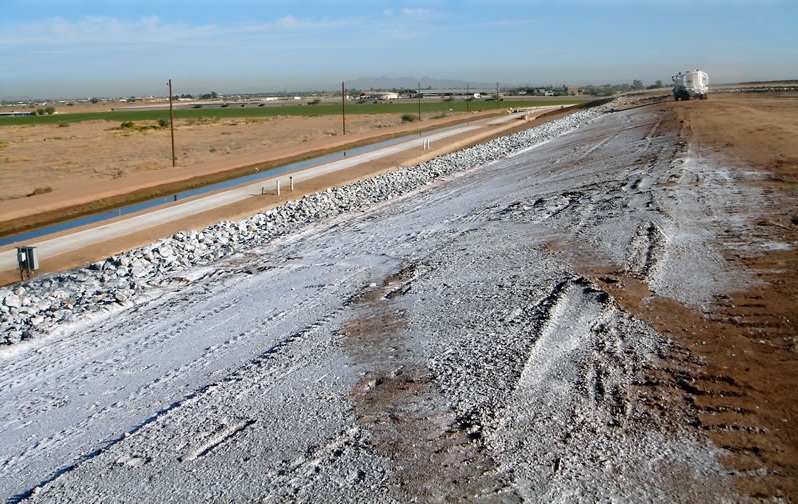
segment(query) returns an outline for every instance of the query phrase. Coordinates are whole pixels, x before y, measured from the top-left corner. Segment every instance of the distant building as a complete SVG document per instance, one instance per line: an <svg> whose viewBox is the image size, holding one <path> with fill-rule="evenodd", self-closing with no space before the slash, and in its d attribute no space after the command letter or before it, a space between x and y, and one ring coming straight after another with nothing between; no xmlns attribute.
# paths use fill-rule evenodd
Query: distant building
<svg viewBox="0 0 798 504"><path fill-rule="evenodd" d="M360 95L359 100L383 101L397 100L400 97L399 93L394 92L372 91L365 91Z"/></svg>

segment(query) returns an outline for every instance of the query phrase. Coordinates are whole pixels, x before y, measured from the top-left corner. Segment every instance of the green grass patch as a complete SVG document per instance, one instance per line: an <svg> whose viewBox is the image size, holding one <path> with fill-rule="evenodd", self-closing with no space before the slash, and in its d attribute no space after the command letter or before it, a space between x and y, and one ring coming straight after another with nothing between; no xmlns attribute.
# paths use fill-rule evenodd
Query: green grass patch
<svg viewBox="0 0 798 504"><path fill-rule="evenodd" d="M174 119L194 119L251 118L285 116L316 116L341 114L341 104L319 104L311 106L305 105L226 107L179 108L174 110ZM165 110L122 110L112 111L34 116L0 117L0 126L18 125L63 124L102 120L119 123L127 121L157 121L164 116ZM467 109L472 112L541 106L570 105L588 102L590 99L564 99L562 100L508 100L501 102L498 109L495 101L470 101ZM383 103L346 104L346 115L373 114L419 114L418 102L406 101L405 102ZM421 114L438 114L450 112L466 112L466 102L461 101L421 103Z"/></svg>

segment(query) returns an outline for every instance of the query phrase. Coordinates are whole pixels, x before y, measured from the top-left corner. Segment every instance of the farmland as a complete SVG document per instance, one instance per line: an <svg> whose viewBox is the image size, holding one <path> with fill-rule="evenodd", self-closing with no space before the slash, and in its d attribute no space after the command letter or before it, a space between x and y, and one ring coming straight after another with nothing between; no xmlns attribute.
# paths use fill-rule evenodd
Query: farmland
<svg viewBox="0 0 798 504"><path fill-rule="evenodd" d="M243 103L228 103L221 105L197 104L190 106L179 106L174 109L174 119L195 120L202 118L218 119L269 118L284 116L314 117L323 116L339 116L343 113L341 103L323 102L315 105L305 103L288 105L275 105ZM52 115L0 117L0 126L38 125L49 124L70 124L91 121L108 121L113 122L136 121L155 121L169 117L169 112L167 108L153 109L135 109L131 107L111 108L89 112L70 112L69 107L61 107ZM488 111L500 109L558 105L568 105L590 101L587 97L563 100L510 100L500 101L498 108L495 101L475 100L468 102L463 101L423 100L420 107L422 115L440 115L444 114ZM347 103L345 111L346 115L418 114L420 104L412 99L389 103Z"/></svg>

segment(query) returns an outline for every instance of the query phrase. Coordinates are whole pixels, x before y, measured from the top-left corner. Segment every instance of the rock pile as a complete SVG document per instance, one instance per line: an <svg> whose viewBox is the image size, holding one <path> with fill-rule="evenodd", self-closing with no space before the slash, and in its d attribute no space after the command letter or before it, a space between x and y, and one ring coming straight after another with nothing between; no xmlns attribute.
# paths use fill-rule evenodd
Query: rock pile
<svg viewBox="0 0 798 504"><path fill-rule="evenodd" d="M79 269L48 275L10 287L0 289L0 345L8 345L49 332L59 324L81 319L93 314L131 304L148 289L162 285L189 268L208 264L266 243L312 222L359 209L407 193L440 177L488 163L539 144L580 126L611 109L611 102L600 106L581 111L527 130L442 156L409 168L390 172L340 188L329 189L236 222L220 222L201 231L184 231L154 243L104 260Z"/></svg>

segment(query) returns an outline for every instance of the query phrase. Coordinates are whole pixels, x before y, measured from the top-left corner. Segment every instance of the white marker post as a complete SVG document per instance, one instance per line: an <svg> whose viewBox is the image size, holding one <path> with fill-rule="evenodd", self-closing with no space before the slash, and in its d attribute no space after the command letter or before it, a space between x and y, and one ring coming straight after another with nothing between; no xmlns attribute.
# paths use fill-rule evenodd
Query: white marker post
<svg viewBox="0 0 798 504"><path fill-rule="evenodd" d="M279 197L280 193L280 182L278 179L276 182L276 193Z"/></svg>

